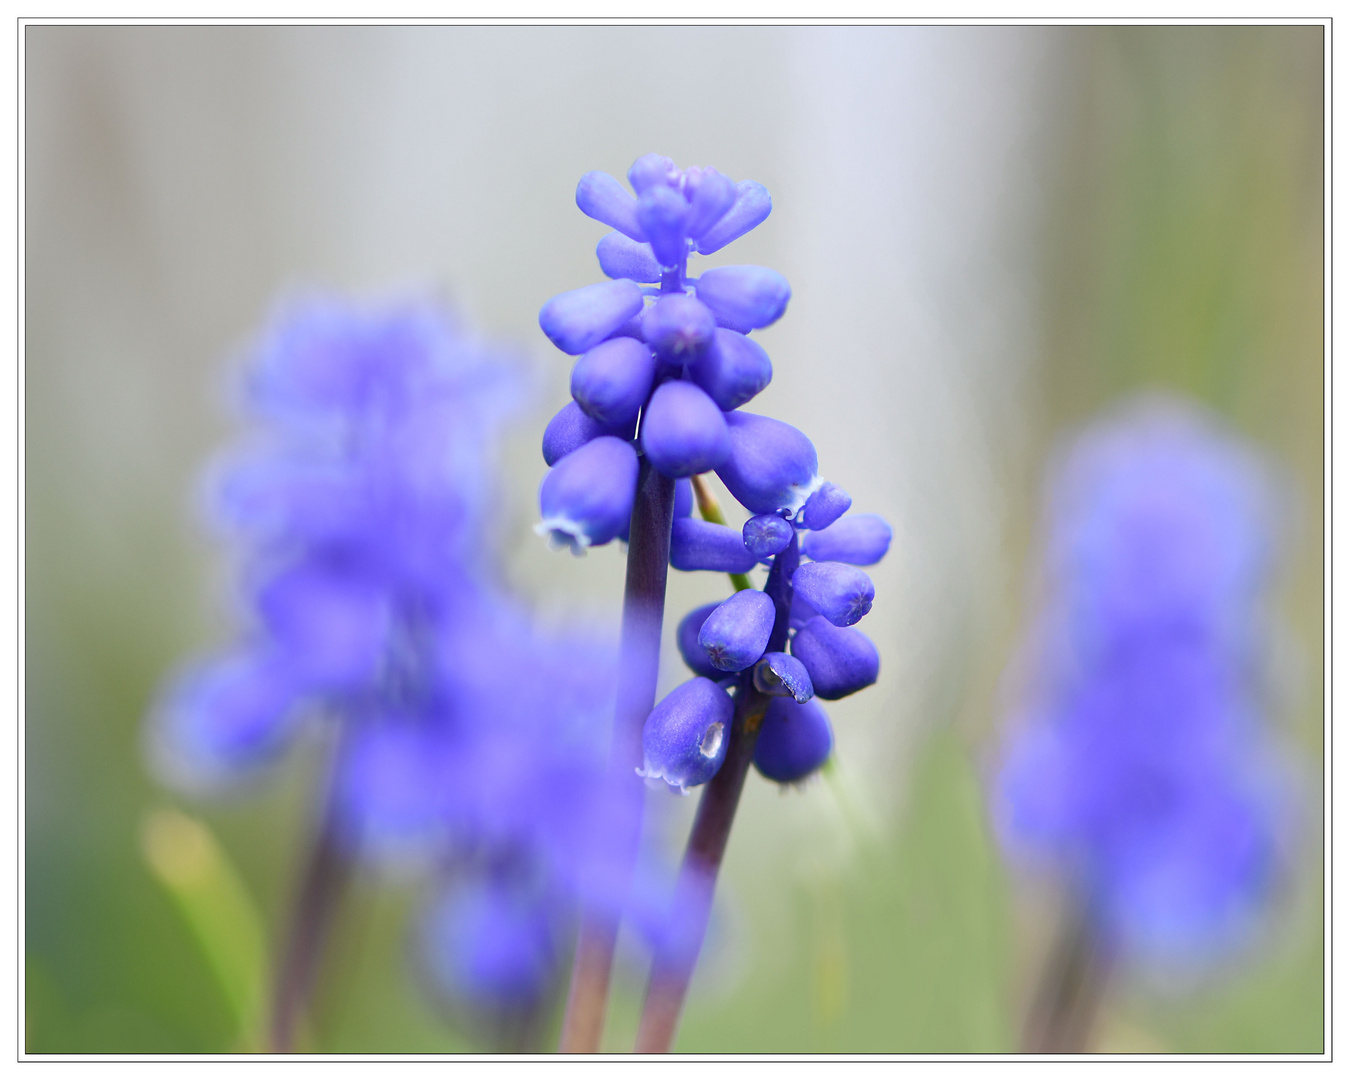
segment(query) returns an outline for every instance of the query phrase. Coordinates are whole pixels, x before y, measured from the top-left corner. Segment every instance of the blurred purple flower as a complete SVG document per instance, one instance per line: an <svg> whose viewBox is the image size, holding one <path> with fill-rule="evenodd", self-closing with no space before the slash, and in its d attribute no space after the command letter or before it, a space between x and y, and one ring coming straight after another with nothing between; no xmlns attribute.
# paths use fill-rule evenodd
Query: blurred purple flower
<svg viewBox="0 0 1350 1080"><path fill-rule="evenodd" d="M1279 755L1262 723L1253 673L1263 638L1262 602L1274 567L1277 510L1270 471L1256 453L1184 402L1151 398L1134 404L1084 433L1069 449L1048 485L1043 583L1046 602L1026 652L1022 724L1010 739L995 791L995 812L1003 846L1019 861L1048 861L1067 874L1101 940L1136 956L1186 960L1237 944L1277 881L1287 790Z"/></svg>

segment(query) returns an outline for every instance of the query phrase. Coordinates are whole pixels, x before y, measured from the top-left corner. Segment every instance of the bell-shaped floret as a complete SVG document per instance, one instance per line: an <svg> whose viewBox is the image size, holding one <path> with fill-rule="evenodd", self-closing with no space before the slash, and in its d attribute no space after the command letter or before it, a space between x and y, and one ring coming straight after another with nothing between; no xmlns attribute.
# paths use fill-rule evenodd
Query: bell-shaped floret
<svg viewBox="0 0 1350 1080"><path fill-rule="evenodd" d="M695 289L697 297L713 311L719 325L743 333L770 325L783 315L792 292L786 279L773 270L758 266L725 266L705 271L698 279Z"/></svg>
<svg viewBox="0 0 1350 1080"><path fill-rule="evenodd" d="M754 685L759 692L772 696L791 697L799 703L803 703L815 696L812 680L805 666L791 655L781 652L771 652L765 654L755 666L753 675Z"/></svg>
<svg viewBox="0 0 1350 1080"><path fill-rule="evenodd" d="M742 541L746 550L757 560L766 559L783 551L789 544L794 534L794 530L791 524L778 514L761 514L750 518L745 523L742 530Z"/></svg>
<svg viewBox="0 0 1350 1080"><path fill-rule="evenodd" d="M803 555L815 561L832 561L867 566L877 563L888 551L892 538L892 529L884 519L875 514L858 514L844 517L821 531L807 534L802 541Z"/></svg>
<svg viewBox="0 0 1350 1080"><path fill-rule="evenodd" d="M691 516L694 500L691 481L686 478L676 479L675 490L674 517L678 518Z"/></svg>
<svg viewBox="0 0 1350 1080"><path fill-rule="evenodd" d="M579 355L608 337L641 311L643 304L641 288L632 280L621 279L595 284L560 294L549 300L539 311L539 325L548 338L562 351L571 355Z"/></svg>
<svg viewBox="0 0 1350 1080"><path fill-rule="evenodd" d="M715 469L725 461L730 450L727 425L722 413L703 391L689 382L674 380L662 384L653 393L643 415L640 438L642 448L653 466L663 475L676 478L690 476Z"/></svg>
<svg viewBox="0 0 1350 1080"><path fill-rule="evenodd" d="M690 517L679 517L673 521L670 548L670 565L677 569L687 571L705 570L726 573L746 574L757 564L757 558L746 549L740 533L730 527Z"/></svg>
<svg viewBox="0 0 1350 1080"><path fill-rule="evenodd" d="M743 589L724 601L708 616L699 632L698 641L707 653L714 667L723 672L738 672L756 662L764 653L774 626L775 612L773 601L763 592L752 589Z"/></svg>
<svg viewBox="0 0 1350 1080"><path fill-rule="evenodd" d="M706 232L697 238L696 250L703 255L711 254L753 229L770 215L772 204L769 192L760 184L751 180L744 180L737 185L735 200L730 209Z"/></svg>
<svg viewBox="0 0 1350 1080"><path fill-rule="evenodd" d="M666 363L677 371L707 350L717 330L715 319L707 307L693 297L683 293L676 293L660 297L643 312L641 327L644 339Z"/></svg>
<svg viewBox="0 0 1350 1080"><path fill-rule="evenodd" d="M852 566L837 562L814 562L799 566L793 577L794 593L801 596L810 606L835 626L849 626L857 622L870 611L874 597L874 587L868 575Z"/></svg>
<svg viewBox="0 0 1350 1080"><path fill-rule="evenodd" d="M815 701L800 704L788 697L776 697L769 703L755 747L754 763L758 771L768 779L782 784L795 783L803 780L823 765L829 757L833 747L833 733L826 713Z"/></svg>
<svg viewBox="0 0 1350 1080"><path fill-rule="evenodd" d="M270 580L258 593L257 606L267 630L300 679L325 688L352 688L373 680L385 655L391 621L389 598L385 590L372 583L353 576L303 564Z"/></svg>
<svg viewBox="0 0 1350 1080"><path fill-rule="evenodd" d="M772 378L772 362L762 347L741 333L718 326L707 349L690 359L688 369L689 378L703 388L723 411L732 411L748 402L768 385Z"/></svg>
<svg viewBox="0 0 1350 1080"><path fill-rule="evenodd" d="M272 761L288 743L295 729L296 682L289 663L272 658L247 655L208 662L187 670L171 685L156 710L153 726L152 756L164 779L182 789L221 790Z"/></svg>
<svg viewBox="0 0 1350 1080"><path fill-rule="evenodd" d="M783 507L795 512L818 485L816 452L810 441L796 428L772 418L738 411L725 414L731 452L717 471L729 491L740 503L754 514L771 513Z"/></svg>
<svg viewBox="0 0 1350 1080"><path fill-rule="evenodd" d="M695 677L676 688L658 703L646 720L643 730L644 767L638 772L644 777L662 780L682 793L711 779L725 759L734 709L730 696L709 678Z"/></svg>
<svg viewBox="0 0 1350 1080"><path fill-rule="evenodd" d="M691 206L688 233L691 238L698 239L726 215L736 201L737 189L733 181L715 169L693 167L685 171L682 180L682 189Z"/></svg>
<svg viewBox="0 0 1350 1080"><path fill-rule="evenodd" d="M605 341L591 348L579 358L572 371L571 390L574 399L584 412L602 424L615 428L633 425L649 395L656 375L656 361L650 349L641 342L625 336Z"/></svg>
<svg viewBox="0 0 1350 1080"><path fill-rule="evenodd" d="M636 199L613 177L601 171L592 171L584 175L579 182L576 191L576 204L584 214L619 231L635 241L641 242L646 239L638 220Z"/></svg>
<svg viewBox="0 0 1350 1080"><path fill-rule="evenodd" d="M618 232L610 232L597 243L596 254L603 272L610 278L624 278L643 283L653 283L660 280L661 269L649 245L635 241Z"/></svg>
<svg viewBox="0 0 1350 1080"><path fill-rule="evenodd" d="M652 152L639 157L628 170L627 177L634 191L640 196L655 187L678 189L681 181L681 172L670 158Z"/></svg>
<svg viewBox="0 0 1350 1080"><path fill-rule="evenodd" d="M848 510L852 503L851 496L839 486L827 481L810 496L802 508L802 523L808 530L823 530L830 526Z"/></svg>
<svg viewBox="0 0 1350 1080"><path fill-rule="evenodd" d="M821 616L814 616L798 629L792 640L791 651L805 666L811 677L816 695L826 700L838 700L875 683L879 672L879 654L874 644L860 630L835 626Z"/></svg>
<svg viewBox="0 0 1350 1080"><path fill-rule="evenodd" d="M569 545L575 554L581 554L587 547L607 543L622 533L631 516L639 467L636 451L630 444L611 436L600 436L560 460L542 482L540 492L541 521L535 531L550 538L553 543Z"/></svg>
<svg viewBox="0 0 1350 1080"><path fill-rule="evenodd" d="M497 878L457 883L437 897L422 918L419 954L432 987L446 998L453 1011L466 1013L465 1019L496 1025L518 1024L543 1005L559 979L562 953L558 924L547 893L530 882Z"/></svg>
<svg viewBox="0 0 1350 1080"><path fill-rule="evenodd" d="M658 184L648 189L638 198L638 217L648 241L658 262L664 267L672 267L681 264L688 251L687 230L690 208L684 197L675 189Z"/></svg>
<svg viewBox="0 0 1350 1080"><path fill-rule="evenodd" d="M632 441L636 425L632 422L624 426L612 427L601 423L586 414L575 401L569 401L550 421L545 430L542 447L544 460L550 467L579 447L603 435L615 436L626 441Z"/></svg>
<svg viewBox="0 0 1350 1080"><path fill-rule="evenodd" d="M711 603L692 610L682 619L677 628L676 643L682 657L689 668L697 674L715 680L719 680L725 677L726 673L713 666L706 650L699 644L698 637L704 623L710 614L718 607L720 603Z"/></svg>

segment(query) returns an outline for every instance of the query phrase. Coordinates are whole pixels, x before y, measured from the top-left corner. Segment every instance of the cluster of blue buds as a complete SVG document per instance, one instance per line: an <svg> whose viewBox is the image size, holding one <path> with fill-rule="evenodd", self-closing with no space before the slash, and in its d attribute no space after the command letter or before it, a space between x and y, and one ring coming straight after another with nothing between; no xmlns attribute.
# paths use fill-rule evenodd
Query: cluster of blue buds
<svg viewBox="0 0 1350 1080"><path fill-rule="evenodd" d="M678 626L678 647L696 676L659 702L644 726L644 775L684 792L713 778L725 757L739 672L751 672L755 689L772 697L757 744L755 764L766 777L785 783L803 779L826 761L834 742L828 719L813 698L839 699L876 681L880 659L873 644L852 626L870 610L875 590L863 567L878 562L889 548L891 528L874 514L847 515L851 497L818 475L816 449L801 431L776 419L740 410L772 380L771 360L750 334L775 322L784 313L791 291L781 274L759 266L721 266L688 277L689 256L713 254L761 223L771 211L770 194L754 180L735 183L712 168L679 169L667 158L648 153L627 172L632 194L605 172L587 173L576 188L577 207L613 229L596 247L601 270L612 280L557 295L540 310L540 327L563 352L578 356L571 379L572 400L548 424L542 451L551 471L540 486L541 534L576 551L626 537L642 455L658 473L677 481L669 563L678 570L745 574L757 566L779 563L792 618L772 650L777 605L767 592L741 590L723 603L692 611ZM694 499L687 478L713 471L751 516L741 530L692 516Z"/></svg>
<svg viewBox="0 0 1350 1080"><path fill-rule="evenodd" d="M1067 875L1098 939L1137 958L1164 961L1200 959L1238 942L1276 881L1285 792L1278 753L1262 724L1253 673L1261 669L1262 603L1273 568L1275 509L1267 470L1254 453L1179 401L1142 402L1085 434L1069 451L1049 490L1045 607L1030 647L1023 723L1010 743L996 791L996 813L1004 846L1019 859L1051 862Z"/></svg>
<svg viewBox="0 0 1350 1080"><path fill-rule="evenodd" d="M879 655L873 643L853 626L872 609L874 584L860 567L874 565L887 553L893 532L876 514L845 514L852 500L837 484L820 484L798 509L789 503L774 512L753 514L739 531L713 522L677 517L672 534L672 564L681 569L744 573L758 564L783 560L791 601L785 649L769 649L779 613L769 593L744 588L722 602L698 607L683 617L675 633L679 652L696 676L670 693L654 709L644 730L645 774L684 792L711 779L721 765L732 707L727 693L747 671L756 690L771 698L755 746L754 766L768 779L786 784L802 781L826 761L834 745L828 717L815 699L838 700L873 684L879 675ZM683 530L693 539L678 541Z"/></svg>
<svg viewBox="0 0 1350 1080"><path fill-rule="evenodd" d="M438 308L418 302L363 311L343 301L318 297L285 307L252 356L243 404L256 426L253 439L219 466L210 496L212 515L237 542L248 630L226 652L187 667L168 686L152 720L152 753L170 781L190 790L224 789L261 771L310 723L328 723L338 746L327 812L338 843L353 857L418 859L448 869L465 899L435 925L474 948L436 967L437 981L486 1002L521 1003L549 982L559 957L536 942L539 920L522 900L491 911L489 899L510 893L501 877L474 868L505 863L549 884L529 895L548 898L549 920L559 919L590 811L574 793L596 787L604 756L596 736L612 703L614 649L571 626L547 633L497 582L487 537L495 492L494 435L521 398L521 373L501 352L474 344Z"/></svg>

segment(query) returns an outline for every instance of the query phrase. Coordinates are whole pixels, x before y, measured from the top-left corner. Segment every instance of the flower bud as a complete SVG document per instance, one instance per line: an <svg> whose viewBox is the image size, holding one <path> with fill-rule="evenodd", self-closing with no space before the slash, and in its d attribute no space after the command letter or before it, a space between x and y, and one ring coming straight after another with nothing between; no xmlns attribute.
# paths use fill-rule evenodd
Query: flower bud
<svg viewBox="0 0 1350 1080"><path fill-rule="evenodd" d="M892 529L884 519L875 514L858 514L844 517L822 531L809 533L802 539L802 555L818 562L831 561L867 566L877 563L888 551L892 537Z"/></svg>
<svg viewBox="0 0 1350 1080"><path fill-rule="evenodd" d="M725 419L730 442L730 452L725 462L716 469L728 490L740 503L754 514L771 513L781 508L797 511L818 483L816 454L812 444L801 432L785 423L768 417L738 411L726 414Z"/></svg>
<svg viewBox="0 0 1350 1080"><path fill-rule="evenodd" d="M740 533L730 527L690 517L678 517L673 522L670 546L670 565L678 570L689 571L705 570L726 573L747 573L757 564L757 558L746 549Z"/></svg>
<svg viewBox="0 0 1350 1080"><path fill-rule="evenodd" d="M596 254L603 272L610 278L626 278L637 282L652 283L660 280L661 270L649 245L635 241L618 232L610 232L597 243Z"/></svg>
<svg viewBox="0 0 1350 1080"><path fill-rule="evenodd" d="M679 623L676 635L677 646L687 666L697 674L716 681L725 677L726 673L714 667L705 649L699 644L698 637L704 623L708 617L720 604L711 603L692 610Z"/></svg>
<svg viewBox="0 0 1350 1080"><path fill-rule="evenodd" d="M833 734L826 712L813 700L802 704L786 697L776 697L769 703L755 746L754 765L766 779L785 784L799 782L821 767L829 757L833 747Z"/></svg>
<svg viewBox="0 0 1350 1080"><path fill-rule="evenodd" d="M542 449L545 462L550 467L577 448L602 435L612 435L629 442L633 438L635 425L631 423L624 429L607 426L585 414L575 401L569 401L550 421L545 430Z"/></svg>
<svg viewBox="0 0 1350 1080"><path fill-rule="evenodd" d="M780 553L788 546L794 534L793 526L778 514L761 514L750 518L745 523L742 530L742 541L746 550L758 560L763 560Z"/></svg>
<svg viewBox="0 0 1350 1080"><path fill-rule="evenodd" d="M795 573L792 582L795 594L799 594L813 608L835 626L843 627L854 624L870 611L874 597L874 587L869 577L860 570L840 562L814 562L801 565Z"/></svg>
<svg viewBox="0 0 1350 1080"><path fill-rule="evenodd" d="M744 335L733 330L717 327L707 348L688 361L688 377L706 391L722 410L729 412L747 403L770 383L772 376L772 362L762 347Z"/></svg>
<svg viewBox="0 0 1350 1080"><path fill-rule="evenodd" d="M826 482L809 497L802 509L802 523L808 530L823 530L830 526L849 509L852 503L851 496L840 487L830 482Z"/></svg>
<svg viewBox="0 0 1350 1080"><path fill-rule="evenodd" d="M620 337L602 342L590 349L577 360L571 376L571 392L578 405L590 416L601 423L612 427L633 426L650 393L656 374L656 361L650 349L643 343L627 337Z"/></svg>
<svg viewBox="0 0 1350 1080"><path fill-rule="evenodd" d="M709 679L697 676L677 687L658 703L646 720L643 730L644 767L638 773L646 778L661 779L684 794L691 787L705 783L714 776L725 758L734 710L730 696Z"/></svg>
<svg viewBox="0 0 1350 1080"><path fill-rule="evenodd" d="M588 546L605 544L622 533L631 516L639 468L636 451L630 444L612 436L600 436L562 458L541 483L540 506L543 519L536 527L536 533L549 536L554 543L569 545L575 554L581 554Z"/></svg>
<svg viewBox="0 0 1350 1080"><path fill-rule="evenodd" d="M706 619L699 633L698 640L707 653L714 667L723 672L738 672L750 666L763 655L774 627L775 611L773 602L764 592L745 588L721 603Z"/></svg>
<svg viewBox="0 0 1350 1080"><path fill-rule="evenodd" d="M539 325L548 338L562 351L571 355L578 355L602 341L640 311L643 305L643 294L636 283L626 278L599 283L556 295L539 310Z"/></svg>
<svg viewBox="0 0 1350 1080"><path fill-rule="evenodd" d="M654 467L663 475L676 478L690 476L715 469L725 461L730 450L726 420L722 413L703 391L687 381L675 380L661 384L653 393L643 415L640 438L642 448Z"/></svg>
<svg viewBox="0 0 1350 1080"><path fill-rule="evenodd" d="M688 253L686 228L690 213L690 206L678 191L663 184L647 189L638 199L638 219L656 258L663 268L679 265Z"/></svg>
<svg viewBox="0 0 1350 1080"><path fill-rule="evenodd" d="M676 479L675 487L674 518L689 517L692 512L694 500L691 481L686 478Z"/></svg>
<svg viewBox="0 0 1350 1080"><path fill-rule="evenodd" d="M879 654L874 644L861 632L855 629L836 627L823 617L815 616L798 629L791 642L791 654L801 661L810 675L816 696L826 700L837 700L875 683L879 672Z"/></svg>
<svg viewBox="0 0 1350 1080"><path fill-rule="evenodd" d="M646 239L638 220L636 199L613 177L601 171L592 171L584 175L579 182L576 191L576 204L583 213L619 231L634 241L641 242Z"/></svg>
<svg viewBox="0 0 1350 1080"><path fill-rule="evenodd" d="M285 748L296 728L294 703L297 689L289 664L246 656L206 662L180 675L156 709L154 752L157 766L167 779L187 787L211 790L224 787L273 760Z"/></svg>
<svg viewBox="0 0 1350 1080"><path fill-rule="evenodd" d="M639 197L656 186L677 189L681 180L681 172L675 165L672 159L652 152L639 157L628 170L627 176L630 184Z"/></svg>
<svg viewBox="0 0 1350 1080"><path fill-rule="evenodd" d="M677 293L659 297L642 315L641 329L645 340L659 356L677 371L706 350L717 329L715 320L708 308L693 297L686 294Z"/></svg>
<svg viewBox="0 0 1350 1080"><path fill-rule="evenodd" d="M434 989L445 996L454 1009L464 1011L466 1020L505 1025L528 1017L543 1004L557 983L563 955L546 893L523 882L489 879L457 884L439 895L423 917L420 929L421 947L418 951Z"/></svg>
<svg viewBox="0 0 1350 1080"><path fill-rule="evenodd" d="M734 205L737 195L736 184L716 169L693 167L686 170L682 179L683 191L691 206L688 234L695 239L700 237L722 218Z"/></svg>
<svg viewBox="0 0 1350 1080"><path fill-rule="evenodd" d="M818 617L819 613L807 603L803 597L794 591L790 609L789 626L795 629L804 625L812 619Z"/></svg>
<svg viewBox="0 0 1350 1080"><path fill-rule="evenodd" d="M724 266L705 271L700 276L695 287L696 296L713 311L719 325L743 333L770 325L783 315L792 292L786 279L772 269L756 266Z"/></svg>
<svg viewBox="0 0 1350 1080"><path fill-rule="evenodd" d="M744 180L737 185L735 201L729 210L706 232L697 238L696 250L701 254L710 255L751 230L767 218L773 206L769 193L761 184L751 180Z"/></svg>
<svg viewBox="0 0 1350 1080"><path fill-rule="evenodd" d="M754 685L760 692L772 696L791 697L799 703L803 703L811 699L814 694L813 683L805 666L792 656L782 652L771 652L765 654L755 666L753 675Z"/></svg>

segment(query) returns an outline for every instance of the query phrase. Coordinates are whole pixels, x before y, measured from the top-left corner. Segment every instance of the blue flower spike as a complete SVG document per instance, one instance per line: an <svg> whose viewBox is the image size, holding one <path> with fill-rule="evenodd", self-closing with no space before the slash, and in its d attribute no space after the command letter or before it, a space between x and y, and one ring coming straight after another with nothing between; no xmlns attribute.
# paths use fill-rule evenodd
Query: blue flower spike
<svg viewBox="0 0 1350 1080"><path fill-rule="evenodd" d="M648 717L643 730L644 766L639 772L644 778L661 780L681 794L712 779L725 759L734 707L730 696L709 678L696 677L682 684L662 699Z"/></svg>
<svg viewBox="0 0 1350 1080"><path fill-rule="evenodd" d="M767 652L754 667L753 679L756 689L767 695L791 697L800 704L809 700L815 695L810 675L801 661L786 653L780 652Z"/></svg>
<svg viewBox="0 0 1350 1080"><path fill-rule="evenodd" d="M879 673L880 659L876 647L862 632L852 628L837 627L818 614L806 621L794 634L791 644L792 655L801 661L810 675L816 696L826 700L838 700L875 683Z"/></svg>
<svg viewBox="0 0 1350 1080"><path fill-rule="evenodd" d="M540 502L543 519L536 527L536 532L547 537L558 546L567 546L576 554L582 554L589 547L602 545L621 535L627 527L631 516L638 471L637 457L632 445L612 436L602 436L585 444L559 461L541 483Z"/></svg>
<svg viewBox="0 0 1350 1080"><path fill-rule="evenodd" d="M814 700L801 703L787 697L775 697L768 706L755 748L754 765L764 778L783 784L801 783L821 767L829 757L834 745L833 732L826 713Z"/></svg>
<svg viewBox="0 0 1350 1080"><path fill-rule="evenodd" d="M748 588L738 592L718 606L705 621L698 636L699 643L706 651L714 667L723 672L737 672L749 667L763 655L773 628L775 616L774 604L767 594Z"/></svg>
<svg viewBox="0 0 1350 1080"><path fill-rule="evenodd" d="M801 565L793 576L794 592L832 624L839 627L851 626L865 616L871 609L874 597L874 587L868 575L852 566L836 562L814 562Z"/></svg>

